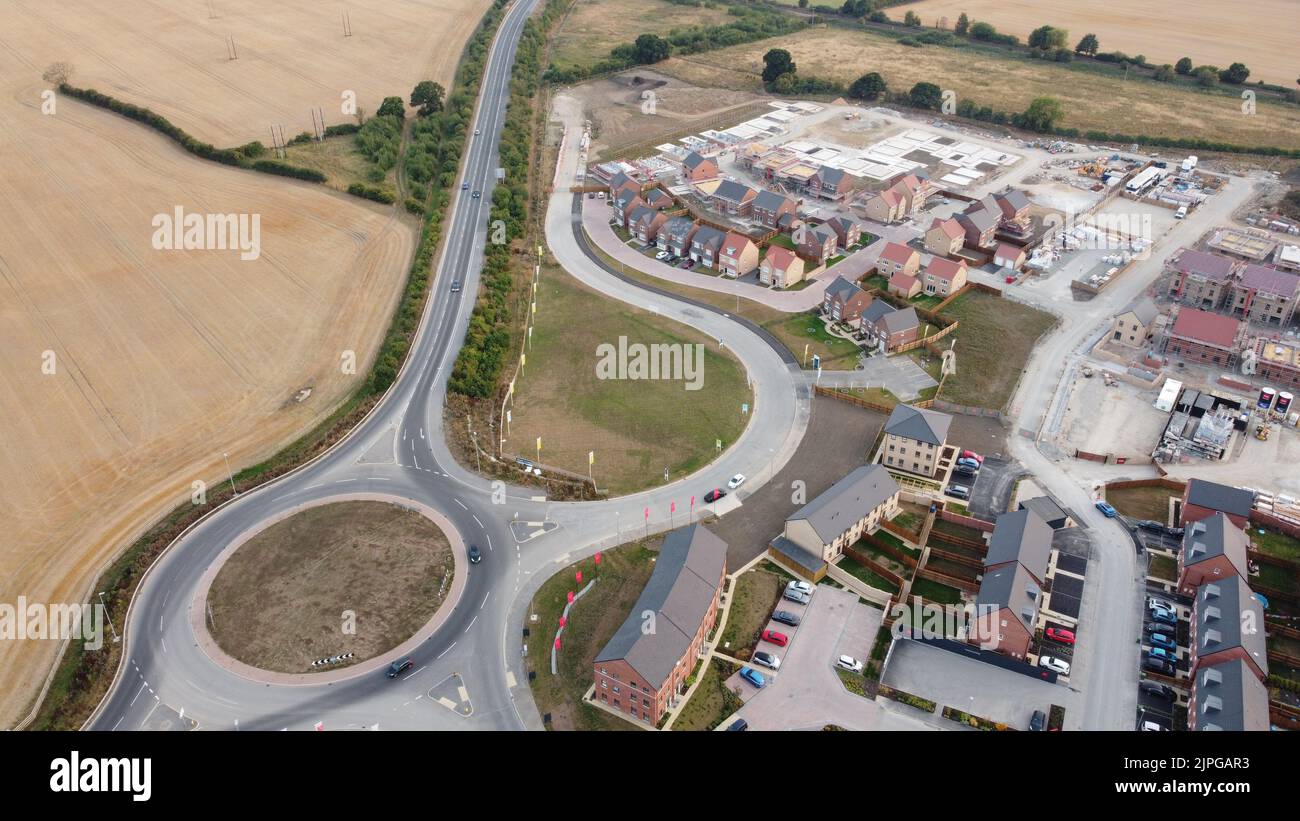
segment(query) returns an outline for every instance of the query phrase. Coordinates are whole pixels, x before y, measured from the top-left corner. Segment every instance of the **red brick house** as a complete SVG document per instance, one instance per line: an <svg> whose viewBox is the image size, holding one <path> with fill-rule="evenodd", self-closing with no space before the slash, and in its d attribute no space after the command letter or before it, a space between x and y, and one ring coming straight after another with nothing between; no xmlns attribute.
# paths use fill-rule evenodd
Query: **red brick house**
<svg viewBox="0 0 1300 821"><path fill-rule="evenodd" d="M1289 326L1294 316L1297 299L1300 295L1300 276L1265 265L1248 264L1242 268L1239 280L1232 284L1229 295L1228 306L1233 315L1245 317L1264 325Z"/></svg>
<svg viewBox="0 0 1300 821"><path fill-rule="evenodd" d="M1003 222L1022 223L1028 218L1028 212L1030 204L1028 197L1023 191L1016 189L1009 189L1001 193L992 195L1000 210Z"/></svg>
<svg viewBox="0 0 1300 821"><path fill-rule="evenodd" d="M709 197L713 207L722 212L735 216L749 216L752 211L754 201L758 193L753 189L743 184L733 180L723 180Z"/></svg>
<svg viewBox="0 0 1300 821"><path fill-rule="evenodd" d="M984 649L993 650L1017 658L1024 658L1028 653L1035 631L1043 595L1041 583L1045 579L1052 546L1052 528L1036 513L1028 508L999 515L989 541L989 547L984 560L984 572L976 599L976 632L972 640ZM991 616L984 613L989 609L993 610Z"/></svg>
<svg viewBox="0 0 1300 821"><path fill-rule="evenodd" d="M753 199L752 212L753 218L768 228L778 228L781 217L787 214L795 215L797 207L795 200L780 193L768 190L763 190Z"/></svg>
<svg viewBox="0 0 1300 821"><path fill-rule="evenodd" d="M809 181L808 190L814 196L834 200L841 200L849 194L853 188L852 178L841 169L822 166L816 172Z"/></svg>
<svg viewBox="0 0 1300 821"><path fill-rule="evenodd" d="M669 219L660 229L657 240L657 245L660 250L664 250L676 257L685 257L689 252L693 236L698 227L697 223L689 216L679 216Z"/></svg>
<svg viewBox="0 0 1300 821"><path fill-rule="evenodd" d="M915 341L919 335L919 322L915 309L911 307L897 309L883 300L874 300L860 313L859 330L872 344L882 347L887 353L892 353L902 346Z"/></svg>
<svg viewBox="0 0 1300 821"><path fill-rule="evenodd" d="M854 221L843 217L834 217L825 223L836 235L839 248L848 249L858 244L861 239L861 226Z"/></svg>
<svg viewBox="0 0 1300 821"><path fill-rule="evenodd" d="M796 231L796 237L802 236L802 241L796 238L797 249L801 256L817 265L822 265L835 255L838 247L838 240L835 233L823 225L805 226L800 230Z"/></svg>
<svg viewBox="0 0 1300 821"><path fill-rule="evenodd" d="M1233 318L1193 308L1184 307L1179 310L1168 339L1167 350L1170 354L1190 361L1216 365L1222 367L1231 367L1235 365L1242 346L1243 327L1241 322Z"/></svg>
<svg viewBox="0 0 1300 821"><path fill-rule="evenodd" d="M637 208L630 214L628 229L639 243L643 245L651 245L656 243L659 232L668 219L664 213L651 207L643 205Z"/></svg>
<svg viewBox="0 0 1300 821"><path fill-rule="evenodd" d="M1185 526L1182 549L1178 558L1178 590L1185 595L1191 595L1201 584L1229 579L1235 576L1248 577L1247 551L1249 543L1246 533L1220 512Z"/></svg>
<svg viewBox="0 0 1300 821"><path fill-rule="evenodd" d="M1188 728L1193 731L1270 731L1269 690L1252 672L1248 664L1240 660L1230 660L1200 669L1192 678L1187 712Z"/></svg>
<svg viewBox="0 0 1300 821"><path fill-rule="evenodd" d="M613 218L620 227L627 228L632 212L643 206L644 202L636 191L629 189L624 189L614 199L612 204Z"/></svg>
<svg viewBox="0 0 1300 821"><path fill-rule="evenodd" d="M616 198L625 191L631 191L639 195L641 191L641 183L625 173L620 171L611 178L609 185L609 195L611 200Z"/></svg>
<svg viewBox="0 0 1300 821"><path fill-rule="evenodd" d="M872 302L871 295L856 285L847 281L842 277L837 277L825 290L823 298L823 312L834 320L853 325L858 324L862 313Z"/></svg>
<svg viewBox="0 0 1300 821"><path fill-rule="evenodd" d="M1246 529L1248 525L1250 513L1253 508L1254 497L1250 491L1205 480L1193 478L1186 484L1180 508L1180 524L1185 527L1194 522L1205 519L1217 513L1223 513L1239 528Z"/></svg>
<svg viewBox="0 0 1300 821"><path fill-rule="evenodd" d="M1001 220L1001 214L1000 210L995 211L977 202L954 217L964 232L966 246L979 249L986 248L992 244L995 232Z"/></svg>
<svg viewBox="0 0 1300 821"><path fill-rule="evenodd" d="M718 166L713 159L704 157L696 152L692 152L683 160L682 167L683 171L682 176L684 181L691 183L696 183L717 178L719 174Z"/></svg>
<svg viewBox="0 0 1300 821"><path fill-rule="evenodd" d="M594 688L592 697L598 704L654 727L665 712L686 690L686 680L706 648L705 643L714 626L725 581L727 544L700 524L670 532L663 542L649 580L624 622L593 661Z"/></svg>

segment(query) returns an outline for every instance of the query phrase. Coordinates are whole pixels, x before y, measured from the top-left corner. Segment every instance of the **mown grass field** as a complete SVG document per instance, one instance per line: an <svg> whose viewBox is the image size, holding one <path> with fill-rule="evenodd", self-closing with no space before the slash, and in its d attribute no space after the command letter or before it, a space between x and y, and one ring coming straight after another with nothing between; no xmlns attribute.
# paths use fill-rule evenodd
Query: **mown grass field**
<svg viewBox="0 0 1300 821"><path fill-rule="evenodd" d="M621 495L662 483L665 466L674 480L699 468L716 457L715 441L720 439L724 450L739 437L748 418L741 413L743 403L754 404L741 363L708 336L652 313L609 300L577 282L559 268L544 268L538 289L536 323L522 376L518 380L505 452L537 459L536 439L541 438L540 462L583 474L588 472L588 451L595 451L594 477L599 487ZM687 390L687 380L602 379L597 375L598 347L604 344L617 346L622 335L629 344L703 344L703 384L698 390Z"/></svg>
<svg viewBox="0 0 1300 821"><path fill-rule="evenodd" d="M1170 496L1179 495L1167 488L1159 487L1135 487L1119 489L1106 489L1106 499L1120 514L1134 518L1154 520L1164 524L1168 522Z"/></svg>
<svg viewBox="0 0 1300 821"><path fill-rule="evenodd" d="M932 45L916 48L900 45L895 39L872 32L833 27L810 29L783 38L756 42L685 57L674 57L655 66L658 71L698 85L753 91L761 90L762 55L775 46L789 50L800 74L849 83L869 70L881 73L891 90L908 90L917 82L932 82L978 104L1009 112L1023 111L1036 96L1053 96L1061 100L1065 113L1061 126L1171 137L1200 137L1245 145L1272 145L1291 149L1300 148L1300 106L1260 99L1254 116L1243 115L1239 97L1217 91L1202 91L1140 79L1126 80L1108 72L1083 70L984 49Z"/></svg>
<svg viewBox="0 0 1300 821"><path fill-rule="evenodd" d="M640 33L655 33L666 37L673 29L699 25L718 25L734 19L722 3L712 7L689 7L656 0L578 0L561 27L556 38L552 60L556 65L589 67L609 57L610 50L619 44L632 42Z"/></svg>
<svg viewBox="0 0 1300 821"><path fill-rule="evenodd" d="M532 632L528 642L528 667L537 674L530 684L539 712L551 716L550 730L633 730L636 726L582 702L582 696L592 684L592 666L595 656L611 638L628 614L652 573L657 552L648 546L660 544L661 538L648 542L634 542L603 552L599 569L592 557L567 567L545 582L534 597L528 613L538 615L538 621L524 624ZM550 654L559 620L567 601L567 592L580 590L574 574L579 571L583 572L583 586L596 577L596 583L572 608L562 639L555 677L550 674Z"/></svg>

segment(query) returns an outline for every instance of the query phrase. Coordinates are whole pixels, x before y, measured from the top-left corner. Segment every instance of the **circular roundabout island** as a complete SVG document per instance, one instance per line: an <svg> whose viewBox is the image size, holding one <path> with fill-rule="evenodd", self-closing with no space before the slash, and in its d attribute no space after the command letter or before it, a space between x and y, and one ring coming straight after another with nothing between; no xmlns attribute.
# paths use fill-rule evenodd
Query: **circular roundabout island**
<svg viewBox="0 0 1300 821"><path fill-rule="evenodd" d="M362 499L326 500L296 511L236 541L222 553L200 592L203 618L200 633L210 655L246 674L256 671L314 677L404 650L432 632L445 605L453 605L464 585L456 570L464 547L449 522L433 512L375 497Z"/></svg>

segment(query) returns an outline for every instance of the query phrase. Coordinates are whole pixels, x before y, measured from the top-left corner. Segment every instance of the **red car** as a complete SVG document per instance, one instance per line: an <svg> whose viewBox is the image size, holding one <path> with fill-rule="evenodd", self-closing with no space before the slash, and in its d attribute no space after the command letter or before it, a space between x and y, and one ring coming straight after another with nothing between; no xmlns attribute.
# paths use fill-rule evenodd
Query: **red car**
<svg viewBox="0 0 1300 821"><path fill-rule="evenodd" d="M1048 638L1061 643L1071 645L1075 643L1075 635L1072 631L1061 628L1053 628L1047 628L1045 633Z"/></svg>
<svg viewBox="0 0 1300 821"><path fill-rule="evenodd" d="M971 450L963 450L958 458L966 458L973 459L981 464L984 460L983 456Z"/></svg>
<svg viewBox="0 0 1300 821"><path fill-rule="evenodd" d="M762 640L769 642L782 647L786 646L788 642L788 637L782 633L770 630L764 630L762 634Z"/></svg>

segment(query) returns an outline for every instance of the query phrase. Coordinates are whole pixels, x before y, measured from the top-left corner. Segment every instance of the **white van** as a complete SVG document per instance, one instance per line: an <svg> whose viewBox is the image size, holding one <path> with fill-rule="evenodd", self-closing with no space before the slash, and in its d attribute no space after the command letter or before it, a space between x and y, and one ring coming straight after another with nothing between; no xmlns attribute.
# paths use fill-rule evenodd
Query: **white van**
<svg viewBox="0 0 1300 821"><path fill-rule="evenodd" d="M1181 205L1178 209L1175 214L1175 219L1185 219L1188 210L1186 205Z"/></svg>

